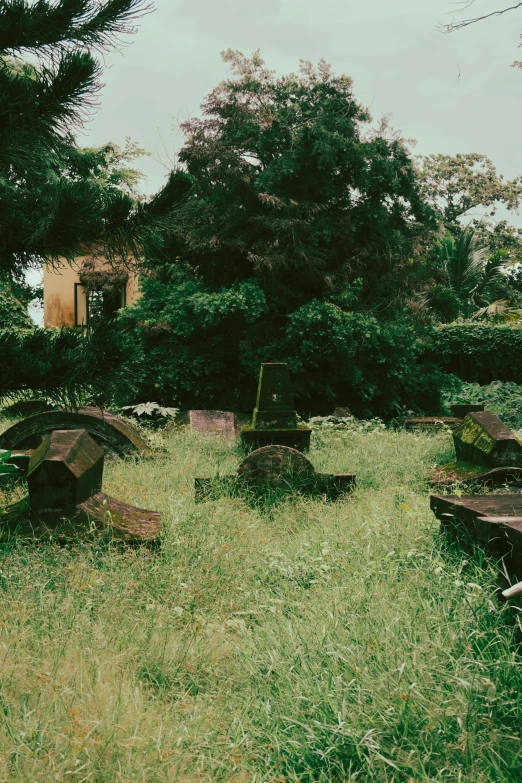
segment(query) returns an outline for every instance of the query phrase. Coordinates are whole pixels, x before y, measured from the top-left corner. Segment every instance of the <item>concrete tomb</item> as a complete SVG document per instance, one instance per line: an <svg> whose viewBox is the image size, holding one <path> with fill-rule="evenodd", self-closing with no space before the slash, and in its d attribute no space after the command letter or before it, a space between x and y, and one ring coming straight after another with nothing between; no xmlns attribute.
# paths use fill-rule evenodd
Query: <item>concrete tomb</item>
<svg viewBox="0 0 522 783"><path fill-rule="evenodd" d="M260 448L250 453L240 464L235 475L216 479L201 477L195 479L195 501L204 501L222 493L226 489L235 486L240 494L245 492L251 496L262 497L268 492L279 491L283 493L297 493L317 495L323 494L330 500L335 500L355 487L355 474L325 474L316 472L311 462L299 451L288 446L276 445L268 445Z"/></svg>
<svg viewBox="0 0 522 783"><path fill-rule="evenodd" d="M256 404L253 413L251 427L242 427L241 432L241 441L246 447L253 449L272 444L286 446L302 451L309 448L310 443L311 429L303 426L298 426L288 368L286 363L265 363L261 365Z"/></svg>
<svg viewBox="0 0 522 783"><path fill-rule="evenodd" d="M93 529L110 533L114 538L130 542L158 543L160 533L160 513L137 508L112 498L101 491L104 461L104 451L85 430L55 430L49 434L30 456L27 474L29 494L27 498L8 508L0 520L0 537L26 533L41 534L52 530L60 537L69 538Z"/></svg>

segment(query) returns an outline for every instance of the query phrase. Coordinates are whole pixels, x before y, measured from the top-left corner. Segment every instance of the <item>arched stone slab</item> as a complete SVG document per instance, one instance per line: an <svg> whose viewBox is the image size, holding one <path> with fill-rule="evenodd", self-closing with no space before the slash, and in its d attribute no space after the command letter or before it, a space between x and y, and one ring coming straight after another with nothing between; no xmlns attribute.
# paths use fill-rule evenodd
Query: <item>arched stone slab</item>
<svg viewBox="0 0 522 783"><path fill-rule="evenodd" d="M29 417L15 424L0 435L0 448L11 449L29 449L38 447L46 435L55 430L73 430L82 429L87 431L104 450L122 456L127 453L149 456L152 452L147 443L134 428L118 416L94 407L86 407L77 412L57 411L46 412Z"/></svg>
<svg viewBox="0 0 522 783"><path fill-rule="evenodd" d="M250 453L240 464L236 474L250 485L272 485L277 486L283 484L309 485L313 483L316 473L310 461L300 451L286 446L276 445L270 445L258 449Z"/></svg>

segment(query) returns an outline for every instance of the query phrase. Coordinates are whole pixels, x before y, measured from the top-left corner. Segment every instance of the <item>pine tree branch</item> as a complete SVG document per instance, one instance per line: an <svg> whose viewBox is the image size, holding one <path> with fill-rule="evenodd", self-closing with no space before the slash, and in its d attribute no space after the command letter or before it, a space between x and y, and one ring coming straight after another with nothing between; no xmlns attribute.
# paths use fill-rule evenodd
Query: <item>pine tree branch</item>
<svg viewBox="0 0 522 783"><path fill-rule="evenodd" d="M146 0L110 0L101 6L94 0L61 0L56 4L52 4L46 0L41 0L30 6L26 0L0 0L0 52L16 55L21 50L36 50L42 56L58 49L67 49L80 45L105 50L110 47L121 45L120 35L133 34L136 30L133 23L153 10L153 5Z"/></svg>

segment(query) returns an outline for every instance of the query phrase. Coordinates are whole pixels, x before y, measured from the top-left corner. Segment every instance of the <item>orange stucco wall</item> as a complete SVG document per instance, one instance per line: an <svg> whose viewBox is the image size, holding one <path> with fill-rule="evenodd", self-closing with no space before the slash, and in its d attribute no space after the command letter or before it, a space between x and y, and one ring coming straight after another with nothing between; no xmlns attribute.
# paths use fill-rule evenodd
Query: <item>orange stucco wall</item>
<svg viewBox="0 0 522 783"><path fill-rule="evenodd" d="M59 268L44 267L43 283L44 301L44 326L48 328L59 328L63 326L73 327L75 323L75 284L80 283L78 271L84 259L89 256L77 258L76 263L71 266L65 262ZM126 304L129 305L136 301L140 296L137 277L130 275L126 288ZM85 306L82 301L83 289L79 291L79 307L78 320L82 322Z"/></svg>

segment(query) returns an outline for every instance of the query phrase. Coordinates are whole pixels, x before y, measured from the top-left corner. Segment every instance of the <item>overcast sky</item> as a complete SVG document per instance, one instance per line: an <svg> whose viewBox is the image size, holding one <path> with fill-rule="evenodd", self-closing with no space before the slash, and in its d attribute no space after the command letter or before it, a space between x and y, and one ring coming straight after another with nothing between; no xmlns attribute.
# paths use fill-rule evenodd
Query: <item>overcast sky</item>
<svg viewBox="0 0 522 783"><path fill-rule="evenodd" d="M228 72L219 52L230 47L248 54L259 48L268 66L280 73L296 71L301 58L315 62L324 57L337 72L351 75L358 100L370 108L374 117L392 113L394 126L417 141L417 154L479 151L489 156L506 177L522 175L520 140L522 109L522 71L510 67L511 61L522 57L518 47L522 30L522 13L515 11L445 36L438 28L456 11L458 19L508 6L507 0L478 0L465 12L447 0L276 0L155 0L156 10L140 21L138 32L128 47L107 57L99 109L79 139L81 144L123 143L127 135L142 145L154 156L138 163L147 176L144 189L150 194L159 188L182 141L178 126L181 119L198 114L201 101Z"/></svg>

